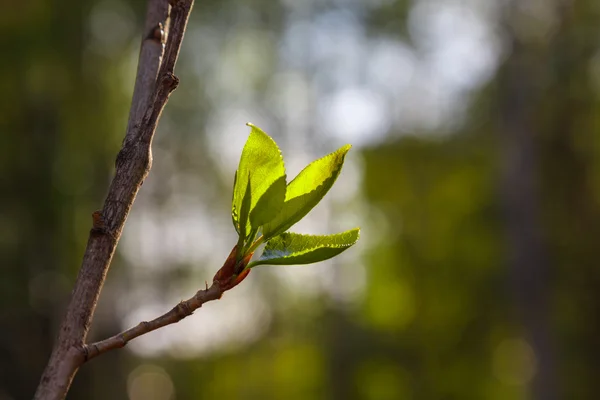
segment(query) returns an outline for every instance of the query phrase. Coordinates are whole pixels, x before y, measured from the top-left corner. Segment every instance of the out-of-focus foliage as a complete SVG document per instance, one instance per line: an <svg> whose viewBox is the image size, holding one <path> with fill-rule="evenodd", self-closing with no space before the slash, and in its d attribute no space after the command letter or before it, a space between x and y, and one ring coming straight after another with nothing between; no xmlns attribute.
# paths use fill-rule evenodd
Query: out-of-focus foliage
<svg viewBox="0 0 600 400"><path fill-rule="evenodd" d="M242 125L249 119L277 135L290 175L327 150L348 143L356 144L355 161L349 160L334 189L296 228L300 232L333 232L361 224L364 240L328 265L258 269L244 283L175 326L165 328L84 366L75 379L71 399L544 399L595 399L600 366L600 248L600 9L597 0L484 2L471 0L269 1L197 1L176 71L182 81L166 108L155 140L153 169L135 204L102 295L90 337L97 340L164 311L205 284L223 262L234 239L228 216L233 175L248 131ZM47 358L81 260L93 212L101 206L126 124L144 9L143 2L108 0L83 2L40 0L7 3L0 14L3 60L0 64L0 267L0 400L31 397Z"/></svg>

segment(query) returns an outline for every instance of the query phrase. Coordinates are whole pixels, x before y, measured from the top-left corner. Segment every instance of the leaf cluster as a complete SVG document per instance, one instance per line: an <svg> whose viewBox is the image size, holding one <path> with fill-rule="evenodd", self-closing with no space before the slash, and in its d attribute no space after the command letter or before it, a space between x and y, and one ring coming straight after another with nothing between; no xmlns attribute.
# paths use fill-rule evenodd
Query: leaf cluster
<svg viewBox="0 0 600 400"><path fill-rule="evenodd" d="M359 238L359 228L332 235L308 235L288 232L288 229L305 217L321 200L333 185L341 172L345 157L351 146L347 145L309 164L292 180L288 183L282 156L276 142L258 127L248 124L252 130L242 152L239 165L234 179L232 206L232 221L238 235L238 242L228 259L230 263L228 267L234 278L246 275L251 268L263 264L279 265L306 264L325 260L337 255L354 244ZM253 253L262 243L266 244L261 256L250 262ZM228 275L220 272L221 280Z"/></svg>

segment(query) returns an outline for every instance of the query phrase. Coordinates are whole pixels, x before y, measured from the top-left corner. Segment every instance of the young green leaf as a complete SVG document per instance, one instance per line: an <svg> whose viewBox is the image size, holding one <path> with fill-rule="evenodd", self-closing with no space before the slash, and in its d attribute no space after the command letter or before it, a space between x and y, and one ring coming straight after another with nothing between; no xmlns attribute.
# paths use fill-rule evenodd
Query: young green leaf
<svg viewBox="0 0 600 400"><path fill-rule="evenodd" d="M239 235L247 236L250 230L266 223L275 217L282 208L285 197L285 172L283 160L279 149L273 139L256 126L248 124L251 128L251 132L242 152L238 169L236 173L232 205L232 218ZM240 221L242 205L248 184L251 186L250 197L249 217L250 223L246 223L245 231L240 231L241 221ZM249 176L249 180L242 178Z"/></svg>
<svg viewBox="0 0 600 400"><path fill-rule="evenodd" d="M239 228L238 235L239 233L238 247L239 249L243 245L243 241L246 239L246 235L250 209L251 195L252 187L249 175L247 179L247 184L244 196L242 200L239 217Z"/></svg>
<svg viewBox="0 0 600 400"><path fill-rule="evenodd" d="M280 177L271 184L261 196L255 204L250 214L250 222L252 227L255 228L262 226L272 220L280 211L284 204L284 200L286 191L286 179L285 175Z"/></svg>
<svg viewBox="0 0 600 400"><path fill-rule="evenodd" d="M300 172L288 186L283 207L278 215L263 227L263 235L265 240L275 236L285 231L301 219L313 208L317 205L333 185L341 170L344 162L345 156L351 147L351 145L346 145L322 158L312 162Z"/></svg>
<svg viewBox="0 0 600 400"><path fill-rule="evenodd" d="M259 259L249 264L247 268L251 268L255 266L263 264L282 265L307 264L326 260L339 254L354 244L355 244L359 237L359 227L345 232L331 235L308 235L286 232L273 238L268 241L262 254Z"/></svg>
<svg viewBox="0 0 600 400"><path fill-rule="evenodd" d="M239 213L240 211L235 208L235 194L237 182L237 176L238 174L237 169L234 176L234 181L232 195L232 212L231 214L232 218L232 222L236 231L241 238L240 232L239 221L240 220Z"/></svg>

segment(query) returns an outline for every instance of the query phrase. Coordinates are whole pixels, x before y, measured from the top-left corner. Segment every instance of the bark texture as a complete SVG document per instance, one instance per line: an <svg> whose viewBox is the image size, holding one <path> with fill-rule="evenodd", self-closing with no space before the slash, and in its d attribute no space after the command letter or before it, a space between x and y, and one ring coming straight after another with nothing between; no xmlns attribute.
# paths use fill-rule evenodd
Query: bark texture
<svg viewBox="0 0 600 400"><path fill-rule="evenodd" d="M173 73L192 6L194 0L149 0L146 21L127 132L116 161L116 171L102 209L93 213L93 223L83 260L70 301L51 355L36 392L35 399L64 399L77 370L86 360L85 340L91 323L96 304L125 222L136 195L150 169L152 162L151 144L158 121L171 92L177 87L178 79ZM168 30L162 30L168 25Z"/></svg>
<svg viewBox="0 0 600 400"><path fill-rule="evenodd" d="M219 299L223 292L218 283L214 283L211 287L197 292L192 298L181 302L168 312L150 321L143 321L136 326L119 334L98 342L85 345L83 349L84 362L98 356L111 350L124 347L130 341L140 336L163 327L180 321L190 315L208 301Z"/></svg>

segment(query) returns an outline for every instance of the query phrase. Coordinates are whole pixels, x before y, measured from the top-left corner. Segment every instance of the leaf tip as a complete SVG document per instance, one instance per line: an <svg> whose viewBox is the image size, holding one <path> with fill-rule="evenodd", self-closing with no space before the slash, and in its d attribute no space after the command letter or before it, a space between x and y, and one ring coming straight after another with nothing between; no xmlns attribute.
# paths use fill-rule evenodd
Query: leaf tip
<svg viewBox="0 0 600 400"><path fill-rule="evenodd" d="M264 137L262 138L271 141L278 149L280 151L275 141L263 130L254 124L250 122L247 122L246 125L247 126L251 128L251 131L250 136L259 134L258 135Z"/></svg>
<svg viewBox="0 0 600 400"><path fill-rule="evenodd" d="M351 229L347 232L350 233L352 235L353 239L353 241L350 246L351 246L357 243L360 237L360 227L356 227L356 228Z"/></svg>
<svg viewBox="0 0 600 400"><path fill-rule="evenodd" d="M331 154L336 154L343 160L349 151L352 147L352 145L351 144L347 144L341 147L333 153Z"/></svg>

